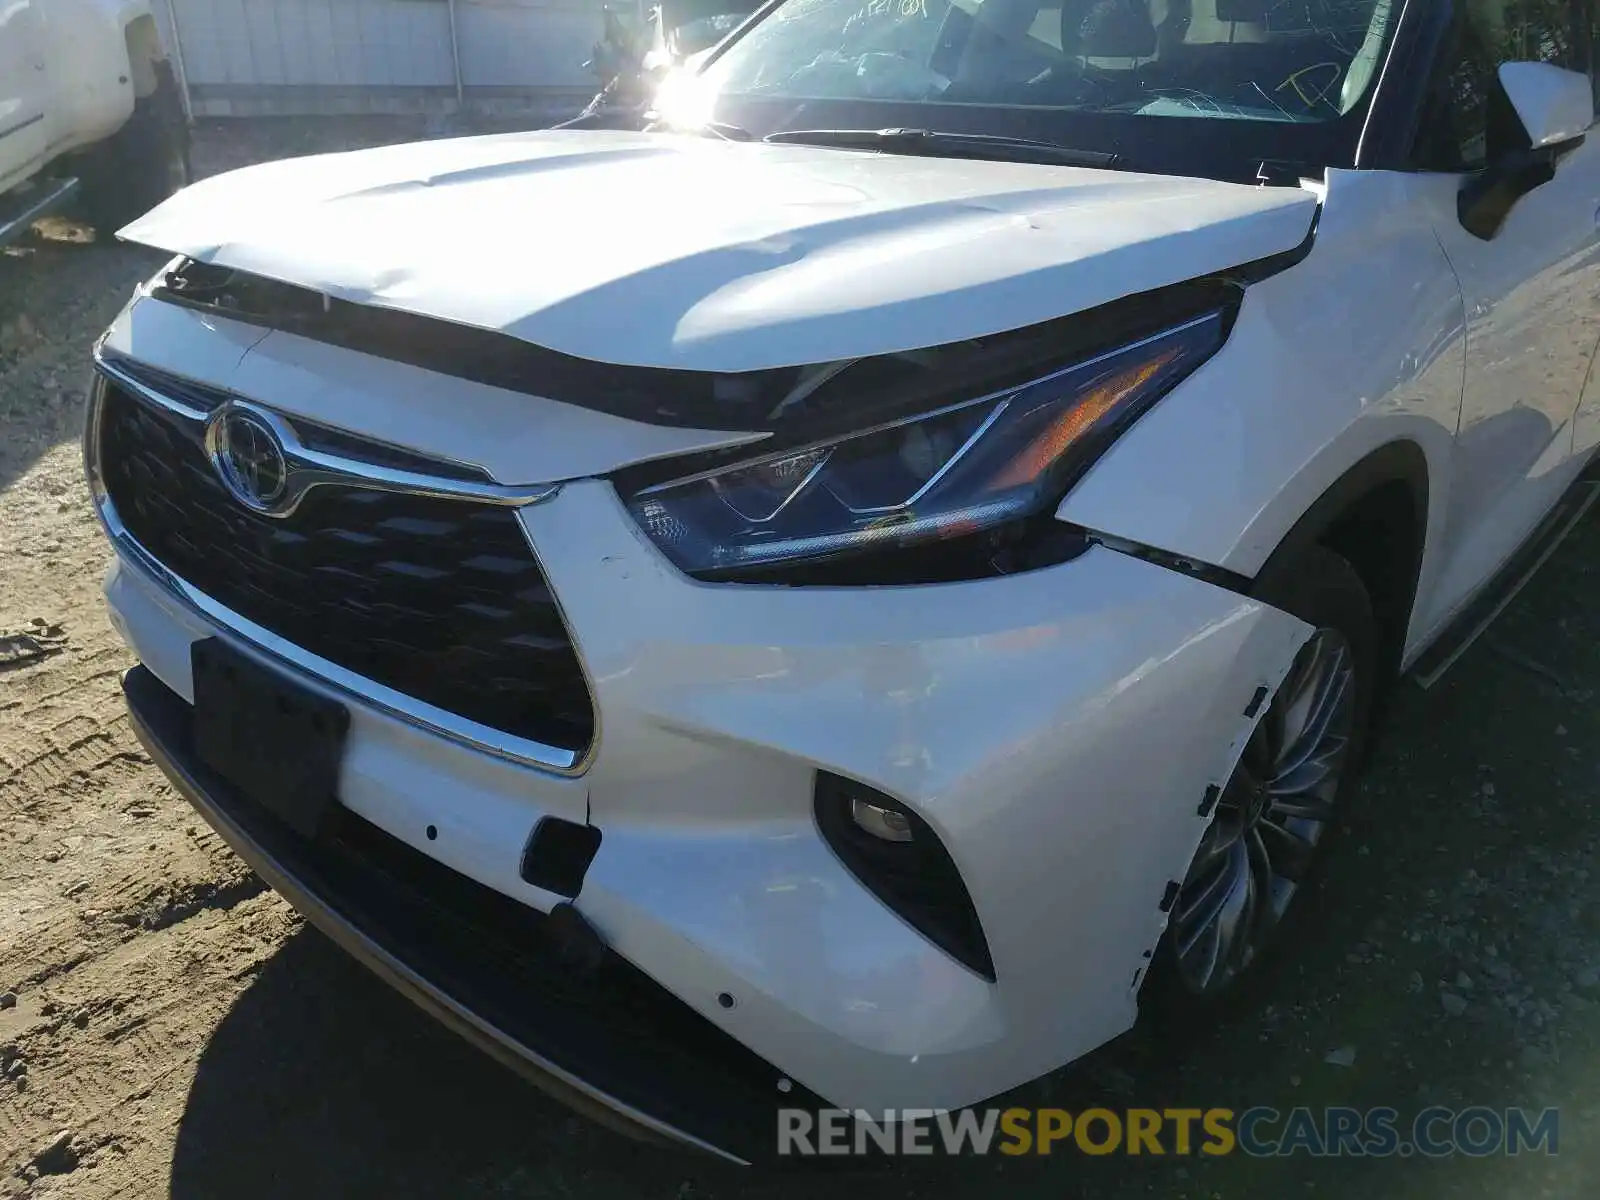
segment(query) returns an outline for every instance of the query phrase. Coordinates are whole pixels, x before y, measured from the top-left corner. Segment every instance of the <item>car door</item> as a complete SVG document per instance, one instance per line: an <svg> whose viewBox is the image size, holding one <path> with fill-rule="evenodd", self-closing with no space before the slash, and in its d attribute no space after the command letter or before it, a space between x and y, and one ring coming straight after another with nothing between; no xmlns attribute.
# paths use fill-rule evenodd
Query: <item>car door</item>
<svg viewBox="0 0 1600 1200"><path fill-rule="evenodd" d="M1593 132L1579 147L1560 158L1553 179L1520 197L1493 238L1479 239L1454 220L1437 221L1437 232L1463 292L1467 324L1463 401L1448 491L1444 549L1435 615L1442 618L1459 607L1522 543L1569 484L1573 469L1573 421L1600 331L1600 139ZM1470 0L1458 15L1457 30L1442 67L1444 106L1432 113L1428 154L1453 161L1463 177L1483 165L1495 144L1521 127L1494 83L1501 62L1537 60L1584 71L1588 60L1588 21L1584 0Z"/></svg>
<svg viewBox="0 0 1600 1200"><path fill-rule="evenodd" d="M38 11L35 0L0 0L0 188L9 187L36 166L46 151L47 137L44 107L46 91L45 65L38 30Z"/></svg>

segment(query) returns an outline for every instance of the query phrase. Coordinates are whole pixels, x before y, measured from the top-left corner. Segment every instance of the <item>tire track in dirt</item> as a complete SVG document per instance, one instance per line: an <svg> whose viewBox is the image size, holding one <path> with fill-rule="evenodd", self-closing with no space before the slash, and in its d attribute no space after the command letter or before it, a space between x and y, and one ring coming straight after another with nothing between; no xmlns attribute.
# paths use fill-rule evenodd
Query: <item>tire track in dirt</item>
<svg viewBox="0 0 1600 1200"><path fill-rule="evenodd" d="M216 904L176 914L182 919L160 929L136 928L121 942L90 957L77 968L30 988L17 1036L9 1040L13 1074L20 1061L25 1084L13 1105L0 1105L0 1155L15 1168L63 1128L70 1129L87 1170L97 1163L116 1167L105 1178L73 1178L73 1194L135 1195L139 1169L130 1178L127 1168L141 1162L153 1171L144 1127L150 1115L178 1113L209 1030L231 1004L238 987L296 923L273 897L260 895L260 886L211 895ZM122 889L134 903L101 918L112 930L144 905L136 887ZM33 1182L22 1176L12 1176L21 1185Z"/></svg>
<svg viewBox="0 0 1600 1200"><path fill-rule="evenodd" d="M24 761L8 775L0 778L0 805L8 804L25 809L37 809L45 798L75 782L82 784L106 782L106 773L120 765L148 765L150 760L140 749L124 714L116 714L106 726L90 717L82 715L71 718L70 722L91 725L91 731L79 734L62 746L50 745L44 752Z"/></svg>
<svg viewBox="0 0 1600 1200"><path fill-rule="evenodd" d="M139 746L122 704L119 676L133 662L106 620L99 588L109 552L89 506L77 444L89 347L138 281L161 260L137 249L34 241L17 254L0 255L0 633L60 627L51 652L0 672L0 1198L43 1194L103 1197L165 1194L174 1127L210 1031L297 921L171 791Z"/></svg>
<svg viewBox="0 0 1600 1200"><path fill-rule="evenodd" d="M35 1194L120 1197L167 1194L176 1130L201 1052L221 1019L301 921L250 872L169 787L137 744L123 706L118 679L133 660L109 625L100 592L109 550L91 510L78 449L90 347L135 287L165 258L135 247L78 244L71 225L51 225L48 234L0 254L0 635L32 629L50 631L50 652L0 671L0 1200ZM197 171L264 156L233 127L196 143ZM311 138L300 150L344 148L313 141L353 136L335 126L306 125ZM402 130L391 122L354 135L354 141L394 141Z"/></svg>

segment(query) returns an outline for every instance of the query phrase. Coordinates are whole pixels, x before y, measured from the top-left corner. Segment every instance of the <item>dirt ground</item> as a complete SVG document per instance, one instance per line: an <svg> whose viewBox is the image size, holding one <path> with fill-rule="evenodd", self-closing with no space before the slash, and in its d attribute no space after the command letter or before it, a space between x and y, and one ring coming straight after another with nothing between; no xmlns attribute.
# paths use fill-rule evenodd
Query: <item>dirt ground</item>
<svg viewBox="0 0 1600 1200"><path fill-rule="evenodd" d="M1254 1196L1585 1197L1600 1189L1600 860L1600 613L1600 521L1581 529L1480 644L1429 694L1407 683L1299 955L1274 983L1272 1006L1215 1030L1178 1058L1136 1035L1060 1081L1125 1106L1295 1104L1560 1106L1560 1154L1478 1159L1087 1159L1078 1155L809 1176L757 1176L634 1145L575 1118L431 1023L309 930L196 820L139 750L120 705L118 675L131 661L104 618L98 587L108 551L88 509L77 446L90 343L159 258L136 249L81 244L63 224L0 258L0 636L0 721L0 1197L666 1197L871 1197ZM393 122L222 124L201 129L197 165L211 172L258 158L440 132Z"/></svg>

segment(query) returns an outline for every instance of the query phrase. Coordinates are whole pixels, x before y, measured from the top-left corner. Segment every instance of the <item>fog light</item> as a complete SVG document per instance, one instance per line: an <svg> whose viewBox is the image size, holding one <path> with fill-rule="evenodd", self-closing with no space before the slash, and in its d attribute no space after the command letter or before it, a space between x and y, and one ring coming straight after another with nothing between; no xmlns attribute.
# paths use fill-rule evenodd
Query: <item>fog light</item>
<svg viewBox="0 0 1600 1200"><path fill-rule="evenodd" d="M815 781L814 811L819 833L854 877L927 939L965 966L991 981L995 978L993 961L970 894L938 833L911 807L860 782L819 770Z"/></svg>
<svg viewBox="0 0 1600 1200"><path fill-rule="evenodd" d="M851 816L854 823L864 831L884 841L904 843L913 841L913 831L905 813L866 800L855 796L851 802Z"/></svg>

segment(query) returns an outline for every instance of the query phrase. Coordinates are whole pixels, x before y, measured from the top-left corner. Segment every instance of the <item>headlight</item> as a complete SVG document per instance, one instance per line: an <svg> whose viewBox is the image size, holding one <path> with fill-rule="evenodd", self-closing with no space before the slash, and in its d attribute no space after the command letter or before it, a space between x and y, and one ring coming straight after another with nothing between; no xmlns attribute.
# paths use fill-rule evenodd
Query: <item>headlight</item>
<svg viewBox="0 0 1600 1200"><path fill-rule="evenodd" d="M1223 312L1210 313L1143 340L1066 368L1032 382L896 423L642 490L626 501L637 522L676 565L691 575L721 578L770 567L944 542L1012 524L1045 512L1129 423L1218 348L1227 330Z"/></svg>

